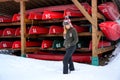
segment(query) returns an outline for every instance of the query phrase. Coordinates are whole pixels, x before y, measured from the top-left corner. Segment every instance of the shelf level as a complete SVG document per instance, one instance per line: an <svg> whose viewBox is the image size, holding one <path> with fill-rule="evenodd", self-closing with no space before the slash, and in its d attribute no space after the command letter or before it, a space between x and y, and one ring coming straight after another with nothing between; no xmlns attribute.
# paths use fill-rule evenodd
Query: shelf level
<svg viewBox="0 0 120 80"><path fill-rule="evenodd" d="M30 20L26 19L26 24L29 24L27 25L32 24L36 24L49 23L56 23L63 22L63 19L59 19L47 20ZM0 23L0 26L15 26L20 25L20 22L13 22L9 23ZM84 17L80 18L71 18L71 21L86 21L88 20ZM99 13L97 14L99 14L98 17L100 19L104 20L103 16Z"/></svg>
<svg viewBox="0 0 120 80"><path fill-rule="evenodd" d="M42 50L45 51L43 50L54 51L65 51L65 48L55 49L51 48L43 49L39 47L27 47L26 52L33 52ZM81 49L76 49L76 51L80 51L89 52L90 51L89 48L79 48Z"/></svg>

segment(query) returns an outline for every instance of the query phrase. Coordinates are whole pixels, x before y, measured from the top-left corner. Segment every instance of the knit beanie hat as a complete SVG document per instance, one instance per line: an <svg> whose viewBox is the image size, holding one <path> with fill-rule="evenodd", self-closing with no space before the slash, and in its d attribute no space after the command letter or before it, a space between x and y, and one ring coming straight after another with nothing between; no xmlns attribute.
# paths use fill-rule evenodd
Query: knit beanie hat
<svg viewBox="0 0 120 80"><path fill-rule="evenodd" d="M65 19L63 21L63 26L68 25L70 25L72 28L71 19L70 21L69 16L65 16Z"/></svg>

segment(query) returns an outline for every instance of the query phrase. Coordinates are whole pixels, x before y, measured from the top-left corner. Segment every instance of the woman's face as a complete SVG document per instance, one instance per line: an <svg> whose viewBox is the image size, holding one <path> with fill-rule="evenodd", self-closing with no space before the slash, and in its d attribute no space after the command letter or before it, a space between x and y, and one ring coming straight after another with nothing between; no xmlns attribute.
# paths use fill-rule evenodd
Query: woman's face
<svg viewBox="0 0 120 80"><path fill-rule="evenodd" d="M70 25L65 25L66 30L67 29L70 29Z"/></svg>

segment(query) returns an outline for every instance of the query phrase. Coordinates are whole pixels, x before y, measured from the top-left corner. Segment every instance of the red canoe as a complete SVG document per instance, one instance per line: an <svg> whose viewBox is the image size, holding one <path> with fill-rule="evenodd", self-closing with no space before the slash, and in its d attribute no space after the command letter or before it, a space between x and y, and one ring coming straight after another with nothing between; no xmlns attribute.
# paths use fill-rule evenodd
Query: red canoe
<svg viewBox="0 0 120 80"><path fill-rule="evenodd" d="M15 31L15 36L20 36L21 35L19 26ZM29 28L27 28L26 33L30 32L29 31Z"/></svg>
<svg viewBox="0 0 120 80"><path fill-rule="evenodd" d="M49 32L49 28L47 28L39 26L32 26L29 31L29 34L48 34Z"/></svg>
<svg viewBox="0 0 120 80"><path fill-rule="evenodd" d="M63 32L63 27L59 26L53 26L55 25L51 26L50 25L49 34L62 34Z"/></svg>
<svg viewBox="0 0 120 80"><path fill-rule="evenodd" d="M119 19L120 17L120 15L116 5L112 2L105 2L107 3L100 4L98 7L99 9L108 20L113 20L114 21Z"/></svg>
<svg viewBox="0 0 120 80"><path fill-rule="evenodd" d="M1 41L0 44L0 49L7 48L12 48L12 46L13 42L7 41Z"/></svg>
<svg viewBox="0 0 120 80"><path fill-rule="evenodd" d="M63 11L67 9L78 10L80 10L73 4L69 4L67 5L52 6L39 8L28 10L26 10L26 12L27 14L31 12L36 12L37 13L42 12L46 10L55 11ZM87 3L80 3L87 9L88 9L91 8L89 4ZM88 11L89 10L87 10L87 11ZM90 11L91 11L91 10L90 9Z"/></svg>
<svg viewBox="0 0 120 80"><path fill-rule="evenodd" d="M0 23L3 22L1 23L12 22L12 18L10 17L0 16Z"/></svg>
<svg viewBox="0 0 120 80"><path fill-rule="evenodd" d="M62 61L64 57L64 54L56 54L41 52L43 53L35 54L27 54L27 57L30 58L38 59L43 60L47 60L58 61ZM91 54L86 54L82 53L84 54L80 53L82 54L73 54L72 59L74 60L72 61L78 62L87 63L91 63Z"/></svg>
<svg viewBox="0 0 120 80"><path fill-rule="evenodd" d="M88 32L89 30L89 28L80 26L74 25L73 26L77 31L79 33L84 32Z"/></svg>
<svg viewBox="0 0 120 80"><path fill-rule="evenodd" d="M12 20L12 22L19 22L20 20L20 14L14 14ZM24 16L28 19L28 15Z"/></svg>
<svg viewBox="0 0 120 80"><path fill-rule="evenodd" d="M0 30L0 36L2 36L3 32L3 30Z"/></svg>
<svg viewBox="0 0 120 80"><path fill-rule="evenodd" d="M120 24L116 22L111 21L107 21L105 22L104 22L100 24L99 25L100 28L104 34L109 40L114 41L118 40L120 37Z"/></svg>
<svg viewBox="0 0 120 80"><path fill-rule="evenodd" d="M33 20L42 20L42 14L40 13L30 12L32 13L29 13L28 19Z"/></svg>
<svg viewBox="0 0 120 80"><path fill-rule="evenodd" d="M57 19L61 19L62 18L63 20L64 16L63 18L63 13L50 11L46 10L43 12L42 19L42 20L46 20Z"/></svg>
<svg viewBox="0 0 120 80"><path fill-rule="evenodd" d="M41 46L41 42L29 41L27 41L26 44L27 47L40 47ZM21 48L21 41L16 41L14 42L13 43L12 47L13 49L17 49Z"/></svg>
<svg viewBox="0 0 120 80"><path fill-rule="evenodd" d="M105 41L100 41L98 45L98 48L101 48L111 46L111 42ZM90 41L89 48L89 50L92 50L92 41Z"/></svg>
<svg viewBox="0 0 120 80"><path fill-rule="evenodd" d="M43 39L41 48L43 49L52 47L53 41L51 40L44 40Z"/></svg>
<svg viewBox="0 0 120 80"><path fill-rule="evenodd" d="M83 17L83 14L78 10L74 10L67 8L69 9L64 10L64 16L77 17ZM84 6L86 10L87 10L90 15L91 13L91 8L88 4L88 6Z"/></svg>
<svg viewBox="0 0 120 80"><path fill-rule="evenodd" d="M3 31L3 36L14 36L15 34L15 30L17 29L11 28L5 28Z"/></svg>

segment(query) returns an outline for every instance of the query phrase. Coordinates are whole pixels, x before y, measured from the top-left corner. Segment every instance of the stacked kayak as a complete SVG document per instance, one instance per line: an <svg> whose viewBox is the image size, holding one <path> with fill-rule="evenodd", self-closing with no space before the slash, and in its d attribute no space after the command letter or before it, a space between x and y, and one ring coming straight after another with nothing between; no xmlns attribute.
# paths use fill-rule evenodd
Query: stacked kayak
<svg viewBox="0 0 120 80"><path fill-rule="evenodd" d="M29 14L28 19L33 20L42 20L42 13L38 13L32 12L30 13Z"/></svg>
<svg viewBox="0 0 120 80"><path fill-rule="evenodd" d="M100 41L98 44L98 48L102 48L107 47L112 45L111 42L107 41ZM92 41L90 41L89 48L89 50L92 50Z"/></svg>
<svg viewBox="0 0 120 80"><path fill-rule="evenodd" d="M0 16L0 23L12 22L12 18L10 17Z"/></svg>
<svg viewBox="0 0 120 80"><path fill-rule="evenodd" d="M52 25L51 27L50 25L49 34L62 34L63 32L63 27L59 26Z"/></svg>
<svg viewBox="0 0 120 80"><path fill-rule="evenodd" d="M64 54L55 53L53 54L54 53L42 52L38 52L31 54L27 54L28 59L29 58L32 58L42 60L46 60L59 61L63 60L64 56ZM73 61L77 62L90 63L91 63L91 53L74 53L72 57Z"/></svg>
<svg viewBox="0 0 120 80"><path fill-rule="evenodd" d="M0 49L8 48L12 48L12 46L13 42L7 41L1 41L0 44Z"/></svg>
<svg viewBox="0 0 120 80"><path fill-rule="evenodd" d="M57 19L63 19L64 17L63 18L63 13L57 12L53 11L55 12L47 10L45 11L44 11L42 16L42 20L46 20Z"/></svg>
<svg viewBox="0 0 120 80"><path fill-rule="evenodd" d="M51 40L43 40L42 43L41 48L44 49L51 48L53 43L53 41Z"/></svg>
<svg viewBox="0 0 120 80"><path fill-rule="evenodd" d="M14 36L15 34L15 30L17 29L11 28L5 28L3 31L3 36Z"/></svg>
<svg viewBox="0 0 120 80"><path fill-rule="evenodd" d="M29 47L40 47L41 46L41 42L31 41L26 41L26 46ZM20 49L21 47L21 41L14 41L12 47L12 49Z"/></svg>
<svg viewBox="0 0 120 80"><path fill-rule="evenodd" d="M48 34L49 32L49 28L46 28L42 26L32 26L29 31L29 34Z"/></svg>
<svg viewBox="0 0 120 80"><path fill-rule="evenodd" d="M120 37L120 24L118 22L112 21L108 21L104 22L103 21L100 25L99 23L99 26L101 30L104 34L109 40L114 41L118 40Z"/></svg>
<svg viewBox="0 0 120 80"><path fill-rule="evenodd" d="M112 2L105 2L107 3L100 4L98 7L99 9L108 20L110 20L114 21L119 19L120 17L120 16L117 6Z"/></svg>

